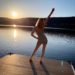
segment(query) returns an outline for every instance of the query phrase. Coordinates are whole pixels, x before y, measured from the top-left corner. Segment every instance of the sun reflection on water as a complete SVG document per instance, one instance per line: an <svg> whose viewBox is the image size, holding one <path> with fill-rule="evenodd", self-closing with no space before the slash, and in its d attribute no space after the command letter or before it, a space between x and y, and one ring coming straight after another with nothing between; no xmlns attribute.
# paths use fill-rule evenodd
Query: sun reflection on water
<svg viewBox="0 0 75 75"><path fill-rule="evenodd" d="M15 41L16 41L17 33L16 29L14 29L13 36Z"/></svg>
<svg viewBox="0 0 75 75"><path fill-rule="evenodd" d="M13 26L14 27L16 27L15 23Z"/></svg>

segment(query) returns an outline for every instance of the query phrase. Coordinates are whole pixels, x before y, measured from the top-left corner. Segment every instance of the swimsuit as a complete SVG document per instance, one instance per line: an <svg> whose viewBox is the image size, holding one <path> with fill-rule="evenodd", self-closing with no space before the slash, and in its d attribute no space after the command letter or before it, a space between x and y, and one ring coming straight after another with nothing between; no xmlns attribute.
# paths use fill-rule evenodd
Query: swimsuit
<svg viewBox="0 0 75 75"><path fill-rule="evenodd" d="M47 44L47 39L44 33L42 32L41 31L38 35L38 42L42 43L43 44Z"/></svg>

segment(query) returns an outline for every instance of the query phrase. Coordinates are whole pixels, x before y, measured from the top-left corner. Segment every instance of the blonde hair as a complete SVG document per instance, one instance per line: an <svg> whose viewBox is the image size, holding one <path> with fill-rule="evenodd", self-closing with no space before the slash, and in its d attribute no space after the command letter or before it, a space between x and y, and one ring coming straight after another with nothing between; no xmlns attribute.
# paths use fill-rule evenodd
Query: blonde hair
<svg viewBox="0 0 75 75"><path fill-rule="evenodd" d="M44 25L43 20L43 19L39 18L36 23L35 26L36 27L40 27L43 23ZM42 24L41 25L41 23L42 23Z"/></svg>
<svg viewBox="0 0 75 75"><path fill-rule="evenodd" d="M35 26L36 28L38 26L40 19L41 18L39 18L36 23Z"/></svg>

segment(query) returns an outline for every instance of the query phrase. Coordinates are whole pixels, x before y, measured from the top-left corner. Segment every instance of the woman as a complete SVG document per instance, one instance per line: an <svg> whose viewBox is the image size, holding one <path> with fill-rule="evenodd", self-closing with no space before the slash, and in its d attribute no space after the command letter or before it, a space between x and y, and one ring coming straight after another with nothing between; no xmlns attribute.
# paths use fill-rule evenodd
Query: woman
<svg viewBox="0 0 75 75"><path fill-rule="evenodd" d="M35 48L30 58L30 62L32 62L32 58L33 56L40 46L41 45L43 45L42 50L41 58L40 59L40 63L41 63L44 55L47 43L47 39L44 33L44 29L45 25L47 25L48 20L52 14L54 10L54 7L51 12L48 17L47 17L45 21L42 19L38 19L35 26L32 31L31 34L31 36L37 39L38 40ZM34 35L34 31L37 35L37 36Z"/></svg>

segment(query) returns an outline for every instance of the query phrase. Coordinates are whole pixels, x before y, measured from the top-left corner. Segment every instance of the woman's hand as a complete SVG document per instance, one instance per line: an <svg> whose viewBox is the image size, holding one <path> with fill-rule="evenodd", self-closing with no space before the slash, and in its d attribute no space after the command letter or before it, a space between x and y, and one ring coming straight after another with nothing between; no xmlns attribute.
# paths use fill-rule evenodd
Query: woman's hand
<svg viewBox="0 0 75 75"><path fill-rule="evenodd" d="M45 27L46 26L49 18L50 18L53 13L55 9L56 8L52 8L51 12L50 13L44 22Z"/></svg>
<svg viewBox="0 0 75 75"><path fill-rule="evenodd" d="M36 39L37 39L39 38L33 35L31 36L34 37Z"/></svg>
<svg viewBox="0 0 75 75"><path fill-rule="evenodd" d="M39 38L35 36L35 39L37 39Z"/></svg>
<svg viewBox="0 0 75 75"><path fill-rule="evenodd" d="M53 13L55 9L56 8L52 8L52 9L49 15L48 14L48 18L49 16L50 18Z"/></svg>

